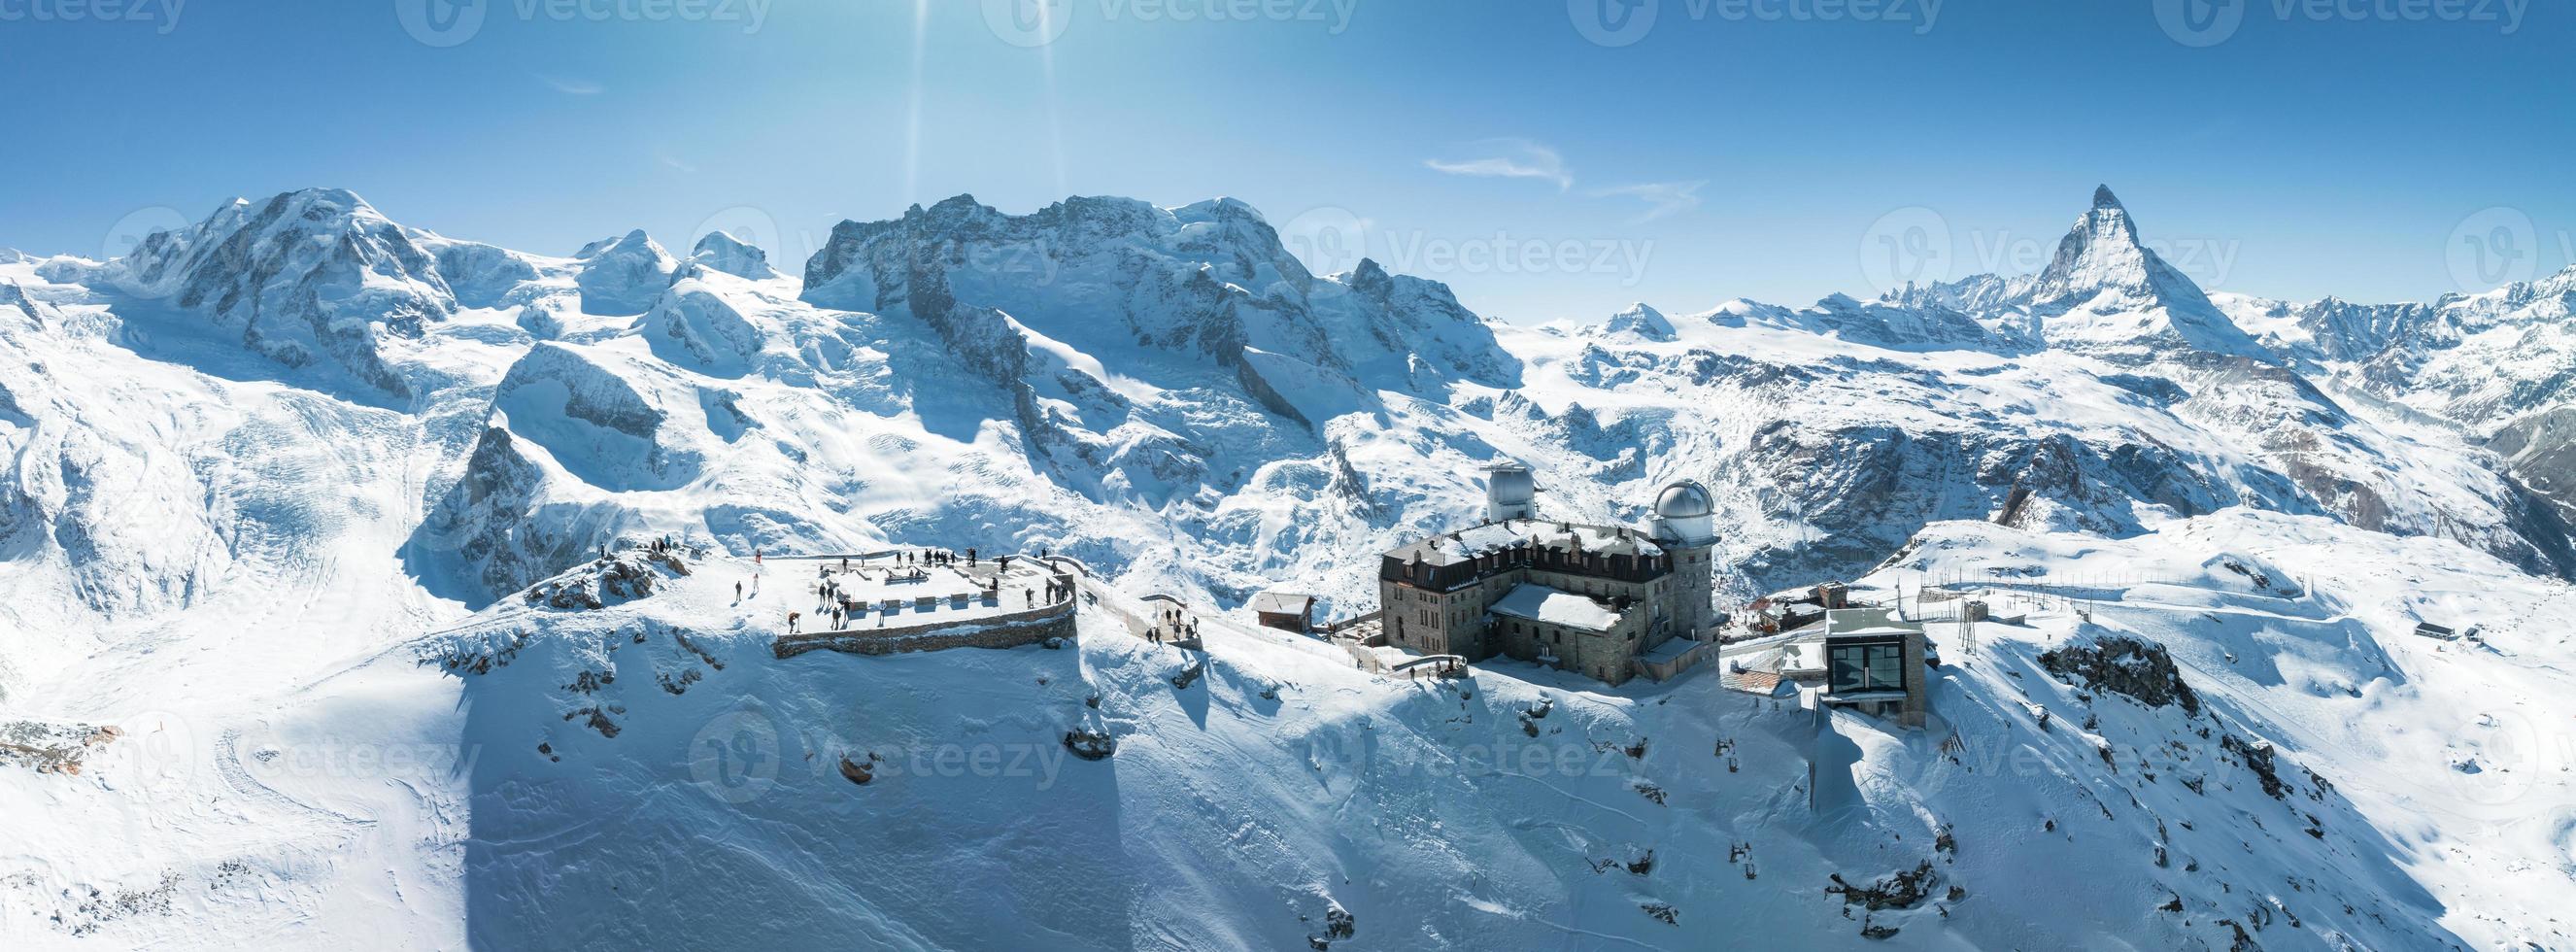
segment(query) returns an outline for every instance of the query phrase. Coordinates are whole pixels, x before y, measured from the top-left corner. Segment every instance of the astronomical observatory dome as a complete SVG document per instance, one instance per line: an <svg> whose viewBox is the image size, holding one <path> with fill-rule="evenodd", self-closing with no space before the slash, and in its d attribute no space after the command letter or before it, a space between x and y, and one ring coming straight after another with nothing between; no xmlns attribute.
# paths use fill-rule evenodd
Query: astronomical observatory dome
<svg viewBox="0 0 2576 952"><path fill-rule="evenodd" d="M1713 501L1708 491L1696 481L1684 480L1669 485L1659 494L1654 507L1656 515L1668 519L1686 519L1710 516L1713 512Z"/></svg>

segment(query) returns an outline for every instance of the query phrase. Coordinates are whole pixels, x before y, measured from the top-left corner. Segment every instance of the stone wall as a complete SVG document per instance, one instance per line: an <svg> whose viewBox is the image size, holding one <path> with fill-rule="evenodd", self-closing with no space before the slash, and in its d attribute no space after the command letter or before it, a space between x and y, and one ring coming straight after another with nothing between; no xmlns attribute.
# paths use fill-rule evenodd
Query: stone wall
<svg viewBox="0 0 2576 952"><path fill-rule="evenodd" d="M814 650L829 650L862 655L882 655L963 647L1008 648L1037 643L1050 638L1072 639L1075 635L1076 601L1071 598L1056 605L1027 611L952 622L872 629L810 633L778 637L773 644L775 656L782 659Z"/></svg>
<svg viewBox="0 0 2576 952"><path fill-rule="evenodd" d="M1684 649L1673 657L1659 662L1649 660L1647 656L1641 655L1633 660L1637 673L1659 682L1669 680L1698 664L1703 660L1716 654L1714 643L1701 642Z"/></svg>

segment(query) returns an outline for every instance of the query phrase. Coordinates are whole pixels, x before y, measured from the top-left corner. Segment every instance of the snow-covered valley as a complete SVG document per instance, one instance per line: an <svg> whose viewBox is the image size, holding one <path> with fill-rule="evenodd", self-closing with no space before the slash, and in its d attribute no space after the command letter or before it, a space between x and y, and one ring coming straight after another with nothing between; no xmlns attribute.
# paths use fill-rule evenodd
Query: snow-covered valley
<svg viewBox="0 0 2576 952"><path fill-rule="evenodd" d="M391 221L345 190L234 203L119 260L0 259L0 796L0 945L108 947L1417 947L2576 948L2576 643L2557 621L2576 601L2562 345L2576 274L2420 305L2295 304L2205 293L2143 246L2126 207L2102 189L2044 270L1792 308L1743 300L1673 317L1644 304L1602 322L1508 325L1471 314L1440 284L1368 263L1316 276L1248 205L1079 198L1016 216L961 198L841 227L800 272L718 232L678 255L637 231L555 258L448 238ZM1618 686L1499 658L1459 681L1370 675L1333 645L1252 625L1249 597L1277 585L1317 593L1327 619L1374 610L1380 552L1476 520L1486 463L1531 466L1548 517L1634 524L1664 483L1698 479L1717 503L1719 609L1829 579L1887 603L1945 581L1986 589L2023 622L1932 626L1945 656L1921 731L1727 687L1721 658L1672 681ZM1074 639L995 650L775 656L786 611L815 609L809 581L774 558L926 548L1068 555L1087 567ZM1195 650L1132 636L1150 594L1188 604L1206 628ZM652 579L593 608L520 596L596 582L603 550ZM686 552L665 564L625 555L665 535Z"/></svg>

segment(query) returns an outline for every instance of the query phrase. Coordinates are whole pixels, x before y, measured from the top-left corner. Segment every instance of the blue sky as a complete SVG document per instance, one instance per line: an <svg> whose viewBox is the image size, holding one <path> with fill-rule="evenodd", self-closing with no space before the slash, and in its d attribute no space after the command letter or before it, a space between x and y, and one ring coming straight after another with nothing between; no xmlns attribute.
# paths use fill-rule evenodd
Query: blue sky
<svg viewBox="0 0 2576 952"><path fill-rule="evenodd" d="M11 93L11 143L0 155L0 246L96 254L142 227L200 215L225 198L321 184L354 189L396 220L445 234L556 254L637 226L681 248L710 224L747 230L793 263L841 218L881 218L961 191L1018 213L1073 193L1126 195L1168 205L1228 194L1261 208L1301 253L1337 267L1358 247L1394 268L1449 281L1471 308L1519 320L1598 319L1634 299L1685 312L1739 296L1792 304L1915 278L2035 269L2100 183L2112 184L2159 248L2212 288L2290 298L2421 299L2565 266L2576 210L2565 161L2576 147L2576 99L2562 58L2576 36L2576 11L2522 0L1538 0L1044 0L483 0L181 0L0 0L0 80Z"/></svg>

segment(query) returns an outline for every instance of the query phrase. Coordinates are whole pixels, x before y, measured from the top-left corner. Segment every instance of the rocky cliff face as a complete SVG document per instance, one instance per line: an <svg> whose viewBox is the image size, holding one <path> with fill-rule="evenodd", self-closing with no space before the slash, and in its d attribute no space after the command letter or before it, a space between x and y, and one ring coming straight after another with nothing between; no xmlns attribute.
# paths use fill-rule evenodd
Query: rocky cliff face
<svg viewBox="0 0 2576 952"><path fill-rule="evenodd" d="M905 310L934 321L947 304L999 309L1027 328L1088 353L1113 353L1134 348L1231 367L1247 347L1301 357L1356 380L1435 384L1452 378L1504 383L1512 366L1489 330L1438 283L1391 275L1371 261L1342 278L1318 278L1287 253L1270 226L1246 205L1226 199L1166 210L1125 199L1072 199L1026 216L1009 216L962 196L889 222L844 222L805 270L805 297L817 304L882 312Z"/></svg>
<svg viewBox="0 0 2576 952"><path fill-rule="evenodd" d="M436 587L479 601L522 589L581 562L639 522L633 513L616 504L552 498L542 468L527 457L506 428L486 427L474 446L457 481L441 496L411 540L404 556L415 572Z"/></svg>

